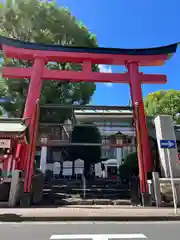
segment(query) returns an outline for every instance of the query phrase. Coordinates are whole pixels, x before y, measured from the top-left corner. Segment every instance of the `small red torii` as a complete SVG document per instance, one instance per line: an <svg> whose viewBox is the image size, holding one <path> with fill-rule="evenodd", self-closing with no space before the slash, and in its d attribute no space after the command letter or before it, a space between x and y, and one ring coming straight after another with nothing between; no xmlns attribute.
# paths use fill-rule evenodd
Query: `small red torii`
<svg viewBox="0 0 180 240"><path fill-rule="evenodd" d="M33 61L33 66L28 68L4 67L2 72L4 78L29 78L31 79L25 106L23 118L28 118L35 119L33 115L37 107L37 100L39 99L43 80L52 80L78 82L98 82L125 83L129 84L131 93L134 117L134 120L136 127L138 146L138 153L141 191L144 195L148 194L147 177L147 172L152 171L152 159L147 128L142 95L141 84L163 84L167 82L166 75L144 74L139 72L139 66L162 66L177 49L177 44L157 48L141 49L126 49L104 48L93 48L71 47L56 45L47 45L24 42L3 37L0 37L1 48L7 58L13 58L21 60L26 60ZM33 165L35 153L35 148L29 147L25 149L25 159L21 159L25 164L24 198L28 198L30 192L33 170ZM45 66L48 61L55 62L61 62L82 63L82 72L72 71L50 70ZM92 64L125 65L127 69L127 73L108 73L92 72ZM35 145L38 130L37 126L35 132L33 129L33 122L32 120L29 127L30 129L30 145ZM28 153L29 149L31 149L32 153Z"/></svg>

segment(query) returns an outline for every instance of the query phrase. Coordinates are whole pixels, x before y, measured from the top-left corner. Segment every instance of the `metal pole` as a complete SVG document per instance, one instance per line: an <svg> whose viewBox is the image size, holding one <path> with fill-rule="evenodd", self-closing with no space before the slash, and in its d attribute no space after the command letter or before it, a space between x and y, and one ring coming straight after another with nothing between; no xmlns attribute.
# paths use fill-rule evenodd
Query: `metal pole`
<svg viewBox="0 0 180 240"><path fill-rule="evenodd" d="M167 149L168 163L169 165L170 177L172 189L173 197L174 209L176 215L177 213L177 197L175 185L173 177L172 168L170 155L170 151L171 150Z"/></svg>
<svg viewBox="0 0 180 240"><path fill-rule="evenodd" d="M86 196L86 179L83 173L83 197L85 200Z"/></svg>

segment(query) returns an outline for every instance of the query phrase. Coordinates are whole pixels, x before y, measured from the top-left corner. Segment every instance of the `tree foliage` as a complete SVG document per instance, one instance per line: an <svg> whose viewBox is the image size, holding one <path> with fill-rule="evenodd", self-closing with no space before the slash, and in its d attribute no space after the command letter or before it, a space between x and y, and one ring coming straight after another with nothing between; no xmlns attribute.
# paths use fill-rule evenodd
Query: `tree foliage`
<svg viewBox="0 0 180 240"><path fill-rule="evenodd" d="M119 172L120 170L120 175L123 177L127 177L127 178L135 174L136 175L138 175L139 170L138 169L138 159L137 152L133 152L133 153L128 154L125 159L123 163L120 167Z"/></svg>
<svg viewBox="0 0 180 240"><path fill-rule="evenodd" d="M132 170L136 169L138 165L138 161L137 152L131 152L133 153L129 153L126 157L124 161L124 163L127 167L132 169Z"/></svg>
<svg viewBox="0 0 180 240"><path fill-rule="evenodd" d="M84 160L84 168L85 176L88 178L90 171L91 164L96 163L101 161L101 146L93 146L83 145L83 143L88 144L101 144L102 140L101 135L99 130L96 126L92 124L93 125L88 124L87 126L83 125L79 126L75 126L72 132L71 141L71 143L82 143L82 145L76 146L70 146L69 149L69 156L72 161L73 161L80 158L80 159Z"/></svg>
<svg viewBox="0 0 180 240"><path fill-rule="evenodd" d="M56 44L72 46L91 47L97 47L96 37L88 31L88 29L72 15L67 8L57 6L56 1L25 0L7 0L0 4L0 35L24 41L47 44ZM70 78L69 82L51 81L44 81L41 96L41 103L70 104L76 103L79 104L87 104L90 100L95 90L95 83L72 83ZM24 108L25 98L27 91L29 82L28 78L24 80L20 79L11 79L5 80L1 79L0 92L0 97L9 96L12 98L12 102L4 104L4 109L8 112L10 116L19 117L22 113ZM81 70L81 64L62 63L50 63L46 66L51 69L70 70ZM2 64L24 67L31 66L32 62L19 61L4 59L2 55ZM54 114L49 120L60 117L61 113ZM44 111L42 114L46 119L50 114ZM98 66L93 66L93 71L98 71Z"/></svg>
<svg viewBox="0 0 180 240"><path fill-rule="evenodd" d="M176 123L180 123L180 90L168 90L166 91L163 90L159 91L151 93L145 98L144 103L146 114L149 116L153 116L153 117L157 115L162 114L172 115L173 119Z"/></svg>
<svg viewBox="0 0 180 240"><path fill-rule="evenodd" d="M137 152L136 152L132 152L127 155L123 163L120 167L119 170L121 178L122 177L128 178L134 175L138 176L139 174L138 154ZM159 163L159 158L157 157L155 148L157 148L157 145L154 145L151 149L152 155L153 167L153 171L159 172L161 174ZM151 174L150 171L147 175L148 179L151 179Z"/></svg>

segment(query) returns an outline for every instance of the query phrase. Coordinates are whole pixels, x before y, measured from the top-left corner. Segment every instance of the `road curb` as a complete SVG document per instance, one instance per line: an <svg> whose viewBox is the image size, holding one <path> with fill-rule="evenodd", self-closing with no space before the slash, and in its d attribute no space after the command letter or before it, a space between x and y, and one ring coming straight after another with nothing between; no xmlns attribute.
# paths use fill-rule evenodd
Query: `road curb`
<svg viewBox="0 0 180 240"><path fill-rule="evenodd" d="M120 222L125 221L180 221L180 215L164 216L51 216L31 216L33 217L27 216L21 216L13 214L1 214L0 217L0 221L3 222L27 222L31 221L35 222L52 221L77 221L105 221L103 222L112 221Z"/></svg>

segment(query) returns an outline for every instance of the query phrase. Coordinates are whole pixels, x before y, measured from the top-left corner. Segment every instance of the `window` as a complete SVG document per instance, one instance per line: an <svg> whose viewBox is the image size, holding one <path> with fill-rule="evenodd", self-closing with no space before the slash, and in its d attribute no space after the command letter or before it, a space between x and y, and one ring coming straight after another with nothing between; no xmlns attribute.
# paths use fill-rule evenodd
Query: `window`
<svg viewBox="0 0 180 240"><path fill-rule="evenodd" d="M112 159L116 158L116 148L112 148L110 149L109 150L109 158L114 158Z"/></svg>
<svg viewBox="0 0 180 240"><path fill-rule="evenodd" d="M110 149L107 147L103 147L102 146L101 151L102 158L116 158L116 149L114 148L110 148Z"/></svg>
<svg viewBox="0 0 180 240"><path fill-rule="evenodd" d="M124 137L123 143L126 144L132 144L132 138L128 137L127 137L125 139Z"/></svg>

